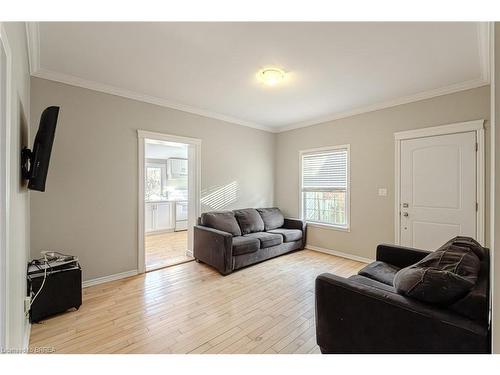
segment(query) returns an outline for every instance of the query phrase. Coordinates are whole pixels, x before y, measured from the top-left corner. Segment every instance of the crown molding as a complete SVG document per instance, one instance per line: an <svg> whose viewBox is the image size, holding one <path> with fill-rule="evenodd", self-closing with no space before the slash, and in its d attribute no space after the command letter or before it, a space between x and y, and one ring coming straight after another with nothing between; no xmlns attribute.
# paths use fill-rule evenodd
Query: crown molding
<svg viewBox="0 0 500 375"><path fill-rule="evenodd" d="M489 83L491 78L490 69L490 34L491 23L487 22L477 22L477 32L479 55L479 60L481 72L481 77L484 81Z"/></svg>
<svg viewBox="0 0 500 375"><path fill-rule="evenodd" d="M177 110L223 121L238 125L249 127L273 133L278 133L316 125L323 123L366 113L410 103L480 87L488 85L490 81L486 81L482 78L459 83L444 87L426 91L411 95L363 107L348 111L332 114L324 117L279 127L273 127L265 126L217 113L182 104L177 103L164 99L140 93L93 81L87 80L74 76L42 69L37 69L32 76L113 95Z"/></svg>
<svg viewBox="0 0 500 375"><path fill-rule="evenodd" d="M27 43L30 72L32 75L36 72L40 70L40 43L39 22L25 22L26 31Z"/></svg>
<svg viewBox="0 0 500 375"><path fill-rule="evenodd" d="M422 92L416 94L403 97L347 111L333 114L323 117L277 128L275 132L283 132L305 127L313 126L332 121L379 110L428 99L457 92L485 86L490 83L480 78L473 80L463 82L440 88Z"/></svg>
<svg viewBox="0 0 500 375"><path fill-rule="evenodd" d="M78 77L48 70L41 68L34 72L32 76L62 83L104 93L122 97L160 106L182 111L235 124L253 128L270 132L274 132L275 129L218 113L178 103L168 100L133 91L110 85L88 80Z"/></svg>

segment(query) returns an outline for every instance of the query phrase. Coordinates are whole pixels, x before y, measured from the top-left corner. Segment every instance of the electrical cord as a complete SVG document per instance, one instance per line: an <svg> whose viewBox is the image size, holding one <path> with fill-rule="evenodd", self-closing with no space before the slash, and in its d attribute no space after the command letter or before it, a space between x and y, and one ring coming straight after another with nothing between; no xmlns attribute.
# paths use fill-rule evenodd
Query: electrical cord
<svg viewBox="0 0 500 375"><path fill-rule="evenodd" d="M44 260L43 262L45 267L44 270L44 277L41 285L39 289L32 299L31 300L25 315L27 317L32 306L35 300L38 296L42 290L45 284L47 276L47 271L49 267L48 259L47 258L47 254L44 252L42 252L43 256L44 256Z"/></svg>

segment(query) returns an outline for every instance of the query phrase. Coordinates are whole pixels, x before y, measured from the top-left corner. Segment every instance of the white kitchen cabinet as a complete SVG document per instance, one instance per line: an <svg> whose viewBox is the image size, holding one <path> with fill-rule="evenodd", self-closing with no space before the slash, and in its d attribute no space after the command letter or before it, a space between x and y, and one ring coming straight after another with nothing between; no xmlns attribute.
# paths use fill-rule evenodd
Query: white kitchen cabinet
<svg viewBox="0 0 500 375"><path fill-rule="evenodd" d="M173 202L147 202L145 205L145 232L170 231L175 229L175 223Z"/></svg>
<svg viewBox="0 0 500 375"><path fill-rule="evenodd" d="M156 203L156 221L155 230L159 231L173 229L175 228L175 222L173 218L173 203L169 202Z"/></svg>
<svg viewBox="0 0 500 375"><path fill-rule="evenodd" d="M186 159L171 158L167 160L169 178L174 179L175 179L187 176L188 172L188 160Z"/></svg>
<svg viewBox="0 0 500 375"><path fill-rule="evenodd" d="M153 227L154 222L153 218L154 208L154 203L146 203L145 206L145 232L149 232L153 231L154 225Z"/></svg>

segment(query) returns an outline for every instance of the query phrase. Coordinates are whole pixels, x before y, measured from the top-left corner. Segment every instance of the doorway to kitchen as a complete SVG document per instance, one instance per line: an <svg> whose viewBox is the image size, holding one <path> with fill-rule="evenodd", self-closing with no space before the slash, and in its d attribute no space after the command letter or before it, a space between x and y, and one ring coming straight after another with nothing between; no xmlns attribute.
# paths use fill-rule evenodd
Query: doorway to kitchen
<svg viewBox="0 0 500 375"><path fill-rule="evenodd" d="M144 272L192 261L192 232L199 210L199 164L198 160L201 142L195 139L142 131L139 132L139 271Z"/></svg>

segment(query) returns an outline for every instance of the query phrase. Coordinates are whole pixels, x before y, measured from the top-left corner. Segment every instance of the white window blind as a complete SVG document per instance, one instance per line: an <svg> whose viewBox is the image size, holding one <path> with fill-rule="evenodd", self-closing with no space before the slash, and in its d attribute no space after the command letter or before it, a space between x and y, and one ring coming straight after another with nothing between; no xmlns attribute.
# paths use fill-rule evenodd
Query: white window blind
<svg viewBox="0 0 500 375"><path fill-rule="evenodd" d="M341 149L324 153L312 154L307 154L303 156L303 189L310 189L314 190L323 189L328 190L343 189L345 190L347 186L347 149Z"/></svg>
<svg viewBox="0 0 500 375"><path fill-rule="evenodd" d="M304 152L301 159L302 175L301 197L302 201L303 217L306 221L313 223L324 224L345 229L349 228L349 185L348 180L349 172L349 150L348 146L340 146L328 150L312 151Z"/></svg>

